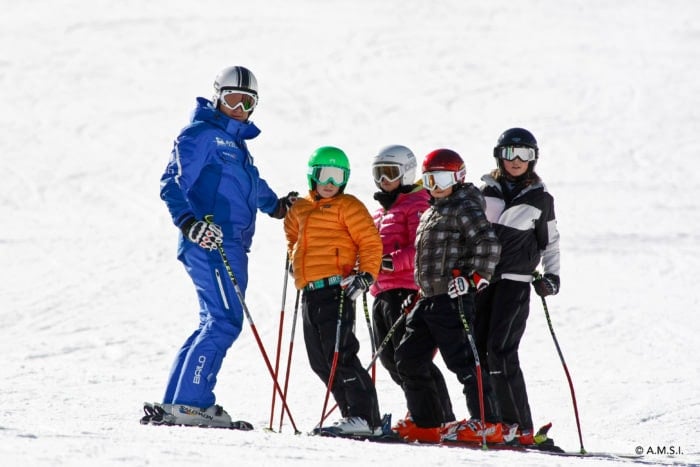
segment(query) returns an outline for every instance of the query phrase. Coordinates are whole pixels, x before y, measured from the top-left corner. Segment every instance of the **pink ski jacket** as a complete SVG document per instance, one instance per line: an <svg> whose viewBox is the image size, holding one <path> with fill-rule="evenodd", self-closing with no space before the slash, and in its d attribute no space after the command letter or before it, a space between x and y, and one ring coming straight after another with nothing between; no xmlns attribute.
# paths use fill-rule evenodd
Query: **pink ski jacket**
<svg viewBox="0 0 700 467"><path fill-rule="evenodd" d="M414 190L408 193L401 193L388 211L381 207L372 215L375 225L379 231L383 245L383 255L391 255L393 263L394 271L380 270L377 280L371 285L370 292L374 297L382 292L396 288L419 289L414 280L415 243L416 231L421 216L429 207L429 193L421 186L417 186Z"/></svg>

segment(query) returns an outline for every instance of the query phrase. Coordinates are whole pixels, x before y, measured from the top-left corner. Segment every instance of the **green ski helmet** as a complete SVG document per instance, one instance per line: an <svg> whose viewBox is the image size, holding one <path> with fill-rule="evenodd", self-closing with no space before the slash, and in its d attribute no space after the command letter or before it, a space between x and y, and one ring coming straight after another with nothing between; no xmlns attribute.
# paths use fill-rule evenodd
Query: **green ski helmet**
<svg viewBox="0 0 700 467"><path fill-rule="evenodd" d="M317 149L312 153L309 159L308 164L307 178L309 189L314 190L317 183L325 184L331 183L340 188L340 192L342 193L348 181L350 173L350 168L348 159L346 155L341 149L331 146L325 146Z"/></svg>

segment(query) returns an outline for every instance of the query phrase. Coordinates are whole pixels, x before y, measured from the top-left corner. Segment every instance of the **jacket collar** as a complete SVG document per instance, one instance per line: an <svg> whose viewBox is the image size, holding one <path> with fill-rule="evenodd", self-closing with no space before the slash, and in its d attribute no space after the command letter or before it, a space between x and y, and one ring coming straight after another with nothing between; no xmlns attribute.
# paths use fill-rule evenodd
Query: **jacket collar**
<svg viewBox="0 0 700 467"><path fill-rule="evenodd" d="M231 118L213 107L213 103L202 97L197 97L197 106L192 117L192 121L205 121L224 130L235 138L247 140L257 137L261 131L253 122L249 121L241 122Z"/></svg>
<svg viewBox="0 0 700 467"><path fill-rule="evenodd" d="M499 182L490 174L486 174L481 177L481 179L485 184L485 185L496 189L499 193L503 194L503 190ZM536 189L543 188L546 192L546 188L542 181L536 181L530 185L525 187L521 190L518 193L515 197L521 196L526 193Z"/></svg>

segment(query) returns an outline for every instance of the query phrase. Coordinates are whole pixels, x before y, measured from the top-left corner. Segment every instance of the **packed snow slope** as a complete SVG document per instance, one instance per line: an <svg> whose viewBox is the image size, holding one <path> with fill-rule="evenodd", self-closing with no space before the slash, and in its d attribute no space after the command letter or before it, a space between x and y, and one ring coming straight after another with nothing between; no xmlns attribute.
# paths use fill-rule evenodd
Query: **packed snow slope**
<svg viewBox="0 0 700 467"><path fill-rule="evenodd" d="M407 144L421 160L431 150L447 146L464 156L473 183L494 166L491 149L502 130L518 125L531 129L541 144L538 171L555 197L562 247L562 293L548 299L552 322L574 382L585 448L589 451L644 452L649 463L699 464L700 372L696 357L699 332L697 274L700 269L700 173L697 169L700 120L700 3L693 0L582 0L472 1L368 0L150 1L4 0L0 20L0 152L4 174L0 186L0 362L0 464L9 466L278 465L591 465L591 461L527 454L376 444L294 435L287 417L281 434L264 432L270 418L272 380L248 325L227 356L216 389L217 399L233 416L256 424L254 432L140 426L141 402L160 400L174 353L198 323L194 288L175 257L177 233L159 196L159 180L177 133L187 122L197 96L210 97L216 71L234 63L250 67L259 79L261 101L252 118L263 133L249 145L263 176L279 194L305 189L306 160L316 146L337 145L351 158L352 173L348 189L375 211L369 163L378 150L388 144ZM536 423L553 422L552 436L564 449L580 449L569 388L539 301L535 296L520 353ZM281 223L262 214L250 256L250 282L246 299L270 359L274 359L283 298L284 240ZM297 325L288 402L299 429L306 434L319 420L325 387L310 371ZM376 380L382 411L401 418L406 411L402 392L379 367ZM289 287L284 308L283 364L289 347L295 292ZM454 404L466 416L463 396L454 375L446 373ZM357 322L363 362L370 360L366 324Z"/></svg>

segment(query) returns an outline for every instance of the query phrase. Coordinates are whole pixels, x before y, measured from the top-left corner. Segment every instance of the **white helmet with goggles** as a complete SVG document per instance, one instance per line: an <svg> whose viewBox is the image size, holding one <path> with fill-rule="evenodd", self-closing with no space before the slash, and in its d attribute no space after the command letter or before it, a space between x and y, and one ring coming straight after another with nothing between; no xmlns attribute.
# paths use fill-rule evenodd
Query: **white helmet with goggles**
<svg viewBox="0 0 700 467"><path fill-rule="evenodd" d="M258 102L258 86L257 81L253 73L247 68L240 66L233 66L222 69L217 75L214 82L214 87L215 93L212 100L217 109L220 103L230 108L234 109L240 106L246 112L252 113ZM226 97L230 94L235 95L230 98Z"/></svg>
<svg viewBox="0 0 700 467"><path fill-rule="evenodd" d="M415 156L409 148L401 145L391 145L382 149L374 158L372 165L372 170L373 178L377 187L381 187L382 179L392 183L397 180L401 180L400 185L412 185L415 181L415 173L417 165Z"/></svg>

